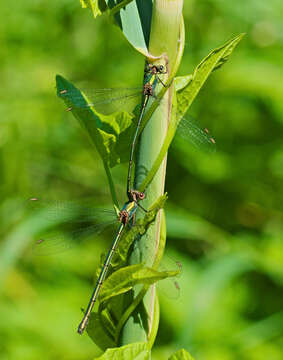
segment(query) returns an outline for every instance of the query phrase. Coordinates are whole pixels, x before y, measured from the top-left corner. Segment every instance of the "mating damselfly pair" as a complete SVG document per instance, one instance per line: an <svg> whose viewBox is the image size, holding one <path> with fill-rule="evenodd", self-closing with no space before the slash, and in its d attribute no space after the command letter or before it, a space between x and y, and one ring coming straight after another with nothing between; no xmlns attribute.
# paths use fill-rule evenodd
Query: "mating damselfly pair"
<svg viewBox="0 0 283 360"><path fill-rule="evenodd" d="M146 107L150 98L155 96L154 91L158 82L165 86L159 76L165 73L166 69L162 66L146 65L145 72L144 84L142 88L127 89L115 89L85 90L82 92L73 86L70 88L58 88L58 95L66 101L69 106L66 110L71 111L75 109L92 108L98 108L108 105L118 104L127 100L142 96L142 103L134 135L130 144L130 150L127 183L127 192L128 200L116 216L116 223L118 218L119 226L109 251L103 265L94 290L82 320L77 330L81 334L87 326L91 312L96 301L106 275L114 253L117 247L125 227L129 224L134 224L135 216L136 212L139 207L146 211L139 203L145 197L144 193L136 191L132 189L132 171L135 147ZM48 238L38 240L35 252L42 253L54 250L59 247L65 248L70 246L70 240L76 242L83 235L96 233L107 226L107 222L101 225L95 224L84 227L71 233L68 240L63 236L55 236ZM183 118L179 125L181 136L186 139L199 146L203 145L213 149L214 145L214 141L206 130L202 130L190 119ZM67 210L67 221L79 219L87 224L97 218L98 212L92 207L88 208L79 206L73 206L60 205L59 201L55 207L55 214L61 206L62 213ZM32 198L31 201L39 205L39 207L47 205L36 198ZM51 203L51 211L54 207Z"/></svg>

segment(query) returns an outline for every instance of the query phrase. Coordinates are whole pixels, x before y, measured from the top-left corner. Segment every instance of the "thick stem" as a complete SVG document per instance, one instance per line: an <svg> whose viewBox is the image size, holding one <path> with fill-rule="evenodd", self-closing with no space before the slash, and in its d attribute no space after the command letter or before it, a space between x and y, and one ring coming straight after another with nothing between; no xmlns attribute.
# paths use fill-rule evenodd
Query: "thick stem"
<svg viewBox="0 0 283 360"><path fill-rule="evenodd" d="M155 0L154 4L149 49L150 54L162 57L155 63L160 64L168 63L167 69L168 71L167 77L170 77L170 68L174 68L177 55L179 32L182 15L183 0ZM170 119L171 101L171 90L169 89L155 112L150 120L146 125L141 135L136 163L135 188L139 187L152 167L156 158L159 153L166 135ZM126 323L122 333L120 341L122 345L133 342L146 341L151 337L151 346L154 340L151 336L153 324L159 324L155 317L156 305L156 295L155 286L151 286L142 302L131 315ZM142 238L137 241L135 248L131 256L130 262L135 263L144 262L151 267L159 246L161 217L158 214L155 223ZM154 178L148 187L146 193L146 199L142 202L145 208L149 207L164 191L166 168L166 155ZM136 295L140 289L139 288L134 291Z"/></svg>

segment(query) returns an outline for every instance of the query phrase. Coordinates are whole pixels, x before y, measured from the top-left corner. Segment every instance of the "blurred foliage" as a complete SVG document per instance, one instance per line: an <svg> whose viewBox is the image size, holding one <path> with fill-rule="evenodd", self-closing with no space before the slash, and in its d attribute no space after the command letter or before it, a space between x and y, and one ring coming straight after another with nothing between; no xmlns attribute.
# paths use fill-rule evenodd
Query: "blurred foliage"
<svg viewBox="0 0 283 360"><path fill-rule="evenodd" d="M209 128L217 143L217 153L210 156L201 153L177 139L169 153L166 189L169 194L167 209L168 232L167 251L183 264L183 272L180 278L181 296L175 301L161 295L161 320L153 358L164 359L180 348L186 348L197 360L282 359L283 331L283 221L283 175L282 36L282 19L283 3L276 0L261 2L194 1L186 1L184 11L187 39L180 75L188 74L209 51L240 32L248 33L225 67L213 74L193 105L191 113L203 127ZM0 190L1 194L0 213L1 251L0 265L1 297L0 351L1 359L85 359L101 353L87 336L79 337L75 330L81 318L80 307L86 305L92 284L94 270L99 262L99 255L107 250L112 238L109 233L72 250L52 256L36 257L31 254L31 246L37 235L47 227L46 222L27 210L25 200L32 196L62 199L94 197L99 207L111 203L102 164L80 128L55 95L55 74L60 73L73 80L88 80L96 87L134 86L142 81L144 59L134 51L115 27L110 25L103 16L94 21L89 11L82 10L78 1L30 1L0 2L0 73L1 77L0 100ZM126 167L122 166L113 172L121 203L125 200Z"/></svg>

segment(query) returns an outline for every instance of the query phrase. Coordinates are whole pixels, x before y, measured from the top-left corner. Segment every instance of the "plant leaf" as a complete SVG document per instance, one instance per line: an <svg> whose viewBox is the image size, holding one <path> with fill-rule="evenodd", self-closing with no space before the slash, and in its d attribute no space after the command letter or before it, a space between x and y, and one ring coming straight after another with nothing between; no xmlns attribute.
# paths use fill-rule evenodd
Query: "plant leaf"
<svg viewBox="0 0 283 360"><path fill-rule="evenodd" d="M115 296L119 295L128 291L135 285L139 284L143 284L150 285L160 280L162 280L168 277L174 277L179 275L181 271L158 271L150 267L146 267L142 264L137 264L124 267L118 270L107 278L104 282L99 295L99 301L104 302L109 299Z"/></svg>
<svg viewBox="0 0 283 360"><path fill-rule="evenodd" d="M114 7L110 13L111 15L115 11L114 19L116 24L118 25L129 42L136 50L140 52L147 57L149 57L148 48L150 33L152 14L152 1L145 1L141 2L136 1L132 1L124 7L119 6L119 12L116 12L115 9Z"/></svg>
<svg viewBox="0 0 283 360"><path fill-rule="evenodd" d="M111 348L116 346L115 342L107 332L104 325L102 324L101 317L103 317L103 314L98 314L93 312L90 316L89 321L87 328L87 332L89 336L95 344L99 347L104 350L108 348Z"/></svg>
<svg viewBox="0 0 283 360"><path fill-rule="evenodd" d="M215 49L208 54L195 69L192 75L178 77L174 80L175 88L177 92L178 118L180 119L184 116L187 111L203 85L211 73L213 71L219 68L227 61L229 57L232 53L234 49L241 40L245 34L239 34L239 35L227 42L223 45ZM186 83L187 81L187 85L183 87L182 84Z"/></svg>
<svg viewBox="0 0 283 360"><path fill-rule="evenodd" d="M57 93L60 98L62 98L80 124L86 131L90 138L92 143L95 145L103 161L104 162L111 167L128 160L128 154L130 145L130 141L125 141L132 138L132 134L134 130L133 123L133 117L135 116L123 111L114 113L110 115L104 115L99 113L92 107L78 107L72 101L72 97L75 96L76 100L80 99L81 104L87 103L87 97L70 82L59 75L56 76ZM67 94L62 95L62 91L64 91L67 90Z"/></svg>
<svg viewBox="0 0 283 360"><path fill-rule="evenodd" d="M133 343L117 348L107 349L105 353L101 356L97 358L93 359L96 360L149 360L150 358L150 353L147 347L147 343L143 342L138 342L140 343Z"/></svg>
<svg viewBox="0 0 283 360"><path fill-rule="evenodd" d="M192 80L193 79L193 75L190 74L190 75L175 77L174 79L174 83L175 89L177 92L181 90L187 86Z"/></svg>
<svg viewBox="0 0 283 360"><path fill-rule="evenodd" d="M170 357L168 360L194 360L194 359L185 349L181 349L179 350L171 356Z"/></svg>
<svg viewBox="0 0 283 360"><path fill-rule="evenodd" d="M101 14L107 10L107 8L106 4L104 0L80 0L80 1L82 8L90 8L93 14L93 15L95 19L97 16L103 15Z"/></svg>
<svg viewBox="0 0 283 360"><path fill-rule="evenodd" d="M104 12L109 11L109 15L113 17L115 23L121 30L126 38L133 47L144 55L149 57L148 48L150 34L152 14L152 1L145 1L121 0L123 1L115 0L80 0L81 4L83 8L90 8L93 14L94 18L103 14Z"/></svg>

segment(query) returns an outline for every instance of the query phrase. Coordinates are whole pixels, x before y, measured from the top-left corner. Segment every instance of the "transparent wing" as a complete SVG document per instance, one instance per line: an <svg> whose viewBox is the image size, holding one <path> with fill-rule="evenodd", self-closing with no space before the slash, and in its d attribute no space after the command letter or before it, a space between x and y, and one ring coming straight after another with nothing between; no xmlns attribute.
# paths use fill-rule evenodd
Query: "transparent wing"
<svg viewBox="0 0 283 360"><path fill-rule="evenodd" d="M215 141L207 129L202 130L196 123L196 121L191 117L185 117L187 118L182 118L178 125L177 131L176 133L185 140L190 142L198 148L207 152L216 152L216 146Z"/></svg>
<svg viewBox="0 0 283 360"><path fill-rule="evenodd" d="M50 255L65 251L73 247L78 245L91 236L97 235L107 227L114 224L118 220L82 227L72 231L67 231L49 233L46 237L44 236L37 239L32 248L32 253L37 256Z"/></svg>
<svg viewBox="0 0 283 360"><path fill-rule="evenodd" d="M113 210L101 209L93 207L94 202L92 199L88 199L77 201L67 201L47 200L34 197L28 200L27 204L29 209L36 212L40 212L44 218L54 222L92 222L113 221L116 219L116 215Z"/></svg>
<svg viewBox="0 0 283 360"><path fill-rule="evenodd" d="M180 295L180 287L178 283L177 278L181 275L182 271L182 266L181 262L176 260L170 256L166 252L162 257L162 258L157 268L159 272L166 271L178 271L180 274L174 277L169 277L164 279L157 282L157 288L166 298L171 299L178 299ZM151 255L149 254L146 259L140 258L139 263L146 262L147 266L152 266L155 262L155 257L156 255L152 253ZM139 226L138 224L134 226ZM135 243L135 247L136 245L138 243Z"/></svg>
<svg viewBox="0 0 283 360"><path fill-rule="evenodd" d="M179 298L180 294L180 287L176 277L172 277L174 278L169 278L162 280L157 283L157 287L160 292L166 297L170 299L175 300ZM172 258L165 254L162 259L161 263L159 266L159 271L179 271L180 273L179 277L182 272L182 265L180 261L173 260Z"/></svg>
<svg viewBox="0 0 283 360"><path fill-rule="evenodd" d="M142 95L143 90L141 87L129 88L116 88L94 89L83 89L79 90L74 87L71 89L67 89L59 90L57 94L61 98L70 102L71 106L82 108L96 106L102 104L112 104L113 102L117 102L120 104L128 101L133 98L135 98Z"/></svg>

